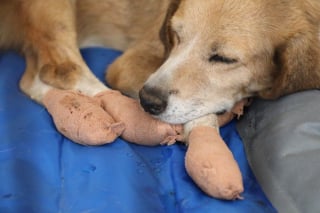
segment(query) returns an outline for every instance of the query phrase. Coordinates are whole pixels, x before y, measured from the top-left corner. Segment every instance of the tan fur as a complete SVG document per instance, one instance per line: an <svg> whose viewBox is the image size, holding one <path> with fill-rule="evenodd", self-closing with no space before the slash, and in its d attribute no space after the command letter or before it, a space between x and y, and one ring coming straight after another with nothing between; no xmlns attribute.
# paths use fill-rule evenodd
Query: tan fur
<svg viewBox="0 0 320 213"><path fill-rule="evenodd" d="M316 0L299 1L254 0L250 1L216 0L209 1L205 0L194 1L182 0L177 10L164 26L168 28L165 43L171 51L167 59L162 65L147 81L141 94L145 108L152 107L159 108L161 103L166 110L154 112L162 119L168 122L183 123L209 113L215 113L227 111L238 101L244 98L257 95L264 98L277 98L281 96L302 90L320 88L320 63L319 59L320 49L319 33L320 19L320 3ZM221 57L229 59L230 63L220 62ZM215 55L218 60L208 60Z"/></svg>
<svg viewBox="0 0 320 213"><path fill-rule="evenodd" d="M199 0L195 1L187 0L142 0L138 1L120 0L103 0L99 1L83 0L31 0L25 1L1 0L0 5L0 49L16 48L25 55L27 62L26 71L20 82L21 89L32 98L41 103L45 93L51 88L79 90L88 95L94 95L107 88L93 76L81 57L77 46L101 45L125 51L111 66L106 77L112 87L134 97L138 97L138 90L144 86L141 98L146 102L158 102L160 97L166 108L158 114L159 118L172 123L182 123L210 113L217 113L230 110L235 103L243 98L257 95L264 98L274 98L297 91L316 88L320 88L320 46L319 37L320 15L320 2L316 0ZM208 59L215 54L231 60L231 64ZM150 89L156 94L147 94Z"/></svg>

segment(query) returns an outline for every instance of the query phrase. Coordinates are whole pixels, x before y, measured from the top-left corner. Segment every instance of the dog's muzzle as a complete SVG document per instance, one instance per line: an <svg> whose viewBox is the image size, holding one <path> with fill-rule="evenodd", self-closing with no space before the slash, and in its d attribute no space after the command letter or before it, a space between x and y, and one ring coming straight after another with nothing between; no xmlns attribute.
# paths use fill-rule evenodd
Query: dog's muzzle
<svg viewBox="0 0 320 213"><path fill-rule="evenodd" d="M151 88L147 86L145 86L139 91L140 103L141 105L144 109L147 112L154 115L158 115L165 111L165 110L167 106L168 95L163 92L159 89L155 88Z"/></svg>

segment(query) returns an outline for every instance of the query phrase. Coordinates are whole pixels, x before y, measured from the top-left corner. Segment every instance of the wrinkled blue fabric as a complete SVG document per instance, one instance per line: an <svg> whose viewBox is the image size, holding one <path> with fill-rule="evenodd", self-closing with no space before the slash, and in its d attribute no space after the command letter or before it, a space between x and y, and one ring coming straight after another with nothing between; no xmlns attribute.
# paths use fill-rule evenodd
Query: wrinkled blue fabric
<svg viewBox="0 0 320 213"><path fill-rule="evenodd" d="M184 156L187 148L182 144L167 146L147 147L132 144L118 138L114 143L96 147L81 146L64 137L56 130L51 118L46 109L31 100L19 90L18 82L22 75L25 67L25 62L22 57L12 52L0 53L0 201L0 212L35 213L77 213L81 212L108 213L170 213L181 212L186 213L233 212L242 213L276 212L265 196L255 179L248 165L242 143L236 131L234 121L221 129L222 136L227 142L241 168L244 180L245 190L243 194L244 200L230 201L222 201L208 197L196 186L188 176L184 168ZM88 48L81 51L88 65L99 78L103 80L106 67L121 53L101 48Z"/></svg>

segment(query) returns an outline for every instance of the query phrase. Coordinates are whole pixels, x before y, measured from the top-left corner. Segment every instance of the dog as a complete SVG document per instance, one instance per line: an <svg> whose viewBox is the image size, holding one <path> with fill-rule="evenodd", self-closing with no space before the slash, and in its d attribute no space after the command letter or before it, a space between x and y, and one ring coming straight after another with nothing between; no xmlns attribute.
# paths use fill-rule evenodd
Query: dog
<svg viewBox="0 0 320 213"><path fill-rule="evenodd" d="M12 0L0 0L0 49L15 49L21 52L26 59L26 69L20 81L21 90L35 101L42 103L42 98L47 91L53 88L80 91L87 95L92 96L108 88L93 75L81 57L78 46L105 46L124 51L123 55L116 60L109 68L106 78L112 88L119 90L125 94L140 99L141 104L146 111L166 122L178 124L187 122L211 113L218 115L230 110L236 102L245 98L258 96L267 99L275 99L281 96L303 90L320 88L320 0L248 0L244 1L226 0L141 0L137 1L123 0L103 0L99 1L83 0L30 0L26 1Z"/></svg>

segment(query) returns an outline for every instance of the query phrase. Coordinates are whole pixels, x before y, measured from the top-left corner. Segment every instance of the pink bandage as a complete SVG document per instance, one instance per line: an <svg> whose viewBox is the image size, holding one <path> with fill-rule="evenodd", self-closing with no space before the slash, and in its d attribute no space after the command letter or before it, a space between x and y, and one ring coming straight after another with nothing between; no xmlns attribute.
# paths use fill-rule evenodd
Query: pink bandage
<svg viewBox="0 0 320 213"><path fill-rule="evenodd" d="M62 134L75 142L86 145L99 145L112 142L124 131L125 126L123 122L115 122L113 118L106 112L102 109L99 102L78 92L52 89L43 97L43 103L53 118L56 127Z"/></svg>
<svg viewBox="0 0 320 213"><path fill-rule="evenodd" d="M121 137L130 142L142 145L150 145L169 144L173 144L177 140L182 140L183 136L181 135L182 131L182 125L171 125L163 122L154 118L143 110L140 105L136 100L129 98L121 94L119 91L109 90L98 94L95 98L100 101L102 106L107 112L111 114L113 118L117 121L122 121L126 127Z"/></svg>
<svg viewBox="0 0 320 213"><path fill-rule="evenodd" d="M242 178L240 170L231 152L219 134L216 128L204 126L200 126L192 129L188 139L189 145L185 159L185 164L187 172L197 185L205 192L212 197L229 200L242 199L241 194L244 190Z"/></svg>

